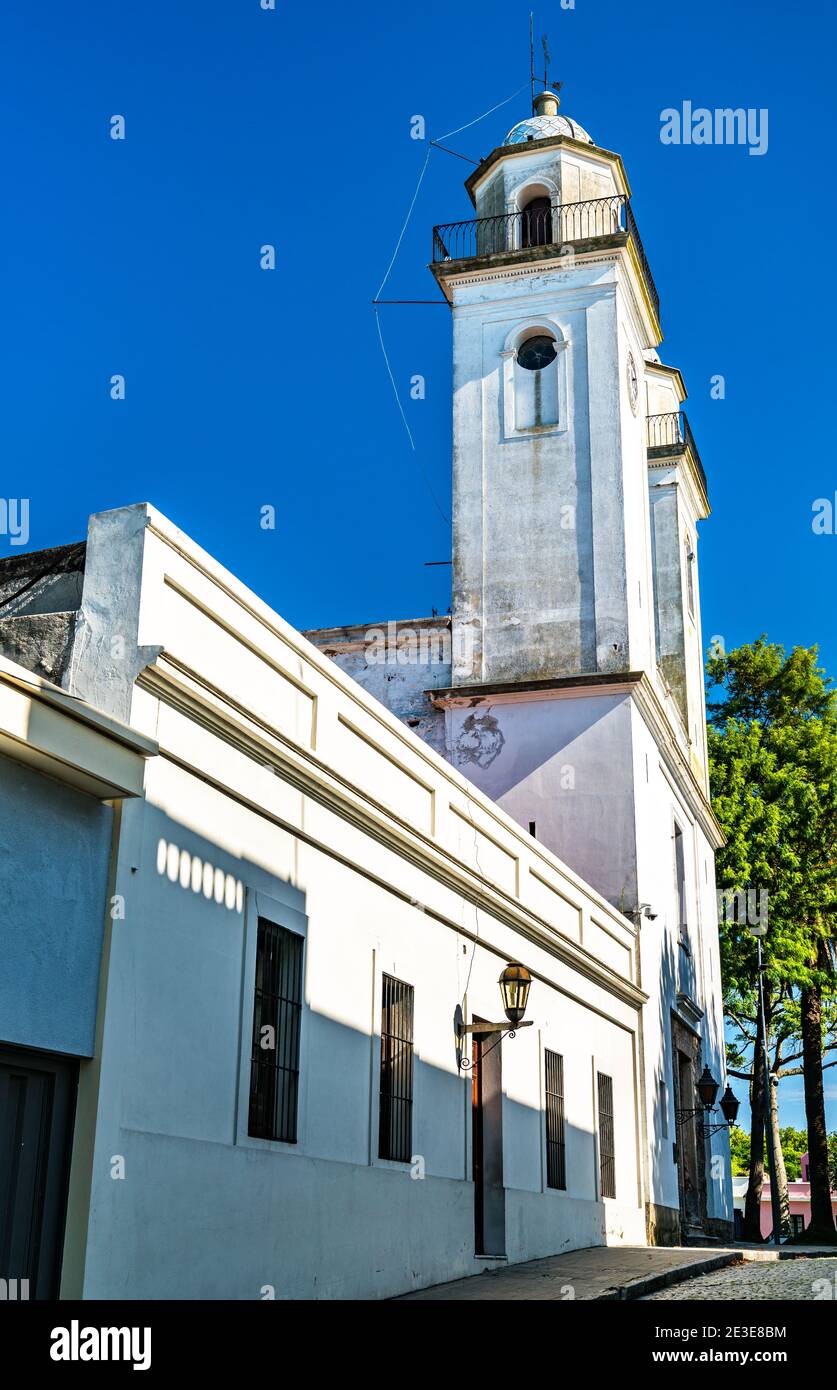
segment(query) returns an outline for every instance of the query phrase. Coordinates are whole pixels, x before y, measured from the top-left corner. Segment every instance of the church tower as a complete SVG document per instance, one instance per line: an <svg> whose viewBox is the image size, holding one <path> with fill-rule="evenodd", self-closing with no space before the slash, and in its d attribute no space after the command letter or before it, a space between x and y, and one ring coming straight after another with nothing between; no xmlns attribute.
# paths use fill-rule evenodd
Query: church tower
<svg viewBox="0 0 837 1390"><path fill-rule="evenodd" d="M638 907L637 857L630 844L611 841L636 814L632 742L617 713L602 724L605 710L631 690L677 750L684 775L705 806L708 792L697 571L697 523L709 513L704 473L681 406L686 392L679 372L659 362L660 301L631 209L630 190L621 157L598 146L578 123L559 113L559 95L547 89L536 100L536 115L519 123L467 180L476 219L435 228L433 271L453 310L453 660L450 690L436 699L449 710L447 747L470 775L624 910Z"/></svg>
<svg viewBox="0 0 837 1390"><path fill-rule="evenodd" d="M709 513L705 475L682 406L686 393L680 372L660 361L660 301L631 207L631 192L622 160L560 111L557 92L545 89L526 118L477 167L466 183L475 218L435 228L432 270L453 311L453 550L451 686L428 693L444 717L446 754L468 777L641 928L643 985L655 999L646 1024L651 1239L675 1239L677 1229L709 1232L714 1219L695 1125L679 1134L676 1115L694 1105L692 1084L704 1062L724 1068L713 851L722 841L709 804L696 527Z"/></svg>

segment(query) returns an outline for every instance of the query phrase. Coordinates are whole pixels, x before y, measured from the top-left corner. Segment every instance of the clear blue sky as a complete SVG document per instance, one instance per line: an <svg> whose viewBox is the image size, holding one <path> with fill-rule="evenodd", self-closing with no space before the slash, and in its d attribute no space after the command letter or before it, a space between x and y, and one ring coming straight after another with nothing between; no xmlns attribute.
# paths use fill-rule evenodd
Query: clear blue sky
<svg viewBox="0 0 837 1390"><path fill-rule="evenodd" d="M386 373L371 307L415 187L427 146L410 139L410 116L421 113L436 136L470 121L528 80L528 0L485 0L477 6L289 4L264 12L256 0L87 0L78 7L52 0L6 0L0 20L0 91L5 209L0 229L3 323L0 493L31 498L31 549L82 538L89 512L148 499L300 627L424 614L449 606L449 570L423 565L450 556L449 530L429 492L450 515L450 323L445 307L383 308L382 325L417 447L410 449ZM834 235L834 11L827 3L726 0L724 4L579 0L569 10L552 0L536 9L536 32L547 30L565 110L625 160L664 315L663 359L682 367L690 393L687 408L707 472L714 511L700 538L704 631L735 645L763 631L786 644L819 642L827 666L837 675L834 607L837 537L812 533L812 501L837 491L832 337L835 291L827 249ZM469 216L462 161L434 151L387 293L413 299L437 293L428 270L432 224ZM739 147L663 146L659 113L688 99L696 106L769 108L769 150L760 158ZM488 152L528 110L526 93L449 142L474 159ZM259 270L261 244L276 244L276 272ZM427 377L427 400L409 401L412 374ZM276 531L259 529L259 507L276 506ZM110 400L109 378L126 375L126 401ZM110 139L111 115L126 116L126 141ZM710 377L725 375L726 400L710 400Z"/></svg>

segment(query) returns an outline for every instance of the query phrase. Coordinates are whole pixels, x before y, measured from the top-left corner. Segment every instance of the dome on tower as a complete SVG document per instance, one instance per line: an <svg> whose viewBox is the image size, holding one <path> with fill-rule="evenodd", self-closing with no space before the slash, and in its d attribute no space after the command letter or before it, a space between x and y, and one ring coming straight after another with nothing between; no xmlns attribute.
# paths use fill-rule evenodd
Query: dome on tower
<svg viewBox="0 0 837 1390"><path fill-rule="evenodd" d="M504 145L516 145L559 136L563 136L587 143L594 143L591 136L573 119L558 113L560 100L556 92L547 89L539 94L535 101L536 113L513 127L504 140Z"/></svg>
<svg viewBox="0 0 837 1390"><path fill-rule="evenodd" d="M504 140L504 145L513 145L559 136L564 136L587 143L593 143L592 137L576 122L570 118L559 114L554 116L533 116L515 125Z"/></svg>

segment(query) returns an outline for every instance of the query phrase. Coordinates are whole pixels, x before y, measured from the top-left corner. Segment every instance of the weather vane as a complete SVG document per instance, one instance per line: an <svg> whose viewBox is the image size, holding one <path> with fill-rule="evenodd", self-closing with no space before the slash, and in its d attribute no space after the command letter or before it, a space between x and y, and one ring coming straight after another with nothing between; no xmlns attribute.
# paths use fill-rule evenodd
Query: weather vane
<svg viewBox="0 0 837 1390"><path fill-rule="evenodd" d="M550 88L549 75L549 69L551 62L551 56L548 45L548 36L544 34L541 38L544 57L544 69L543 84L544 90L551 90L557 93L561 91L564 83L560 82L553 83ZM530 11L530 68L532 111L535 112L535 85L537 80L535 76L534 41L534 14Z"/></svg>

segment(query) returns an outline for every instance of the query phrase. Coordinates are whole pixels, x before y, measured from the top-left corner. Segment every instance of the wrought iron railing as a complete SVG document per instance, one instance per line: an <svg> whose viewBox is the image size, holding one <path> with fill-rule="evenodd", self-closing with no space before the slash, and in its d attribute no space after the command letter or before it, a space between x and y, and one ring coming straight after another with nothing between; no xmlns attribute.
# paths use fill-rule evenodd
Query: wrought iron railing
<svg viewBox="0 0 837 1390"><path fill-rule="evenodd" d="M647 416L647 448L675 452L690 450L694 459L705 489L707 485L706 477L699 454L687 417L683 411L679 411Z"/></svg>
<svg viewBox="0 0 837 1390"><path fill-rule="evenodd" d="M625 210L625 217L627 230L636 250L648 291L654 305L658 321L660 316L660 299L651 272L649 264L630 203L626 199Z"/></svg>
<svg viewBox="0 0 837 1390"><path fill-rule="evenodd" d="M433 233L433 263L461 260L543 246L563 246L618 234L627 234L634 243L647 288L659 317L659 298L627 195L620 194L575 203L529 209L518 212L436 226Z"/></svg>

